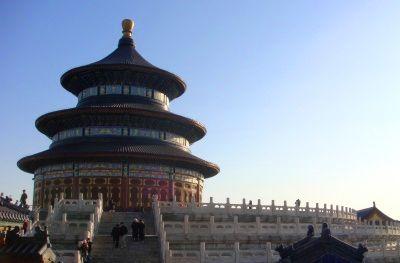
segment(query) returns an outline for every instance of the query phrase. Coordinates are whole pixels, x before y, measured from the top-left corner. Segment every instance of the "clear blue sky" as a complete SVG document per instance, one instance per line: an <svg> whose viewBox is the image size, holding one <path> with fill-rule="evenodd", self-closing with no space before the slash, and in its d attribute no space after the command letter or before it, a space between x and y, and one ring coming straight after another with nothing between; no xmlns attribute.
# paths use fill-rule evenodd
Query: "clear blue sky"
<svg viewBox="0 0 400 263"><path fill-rule="evenodd" d="M34 122L37 117L50 111L76 106L76 99L59 85L59 76L70 68L98 60L113 51L121 34L120 22L124 18L133 18L136 23L134 35L138 51L152 63L179 75L186 81L189 90L172 104L171 111L199 120L208 127L208 135L193 146L193 153L220 165L221 173L206 182L205 199L212 195L218 201L224 201L226 196L237 202L245 197L254 201L259 197L265 203L274 198L279 204L286 200L291 204L298 198L304 201L344 205L358 209L371 206L373 200L390 216L400 219L399 193L400 181L400 28L400 1L246 1L174 1L66 1L49 1L33 2L1 1L0 6L0 75L1 81L0 128L0 190L17 196L22 188L32 191L32 176L19 170L16 165L18 158L46 149L51 142L34 128Z"/></svg>

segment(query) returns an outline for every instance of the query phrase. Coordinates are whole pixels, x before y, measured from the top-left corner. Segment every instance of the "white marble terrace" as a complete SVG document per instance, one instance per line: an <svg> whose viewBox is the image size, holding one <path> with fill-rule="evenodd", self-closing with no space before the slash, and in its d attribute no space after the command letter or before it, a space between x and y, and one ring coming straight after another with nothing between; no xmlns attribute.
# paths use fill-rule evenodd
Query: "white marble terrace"
<svg viewBox="0 0 400 263"><path fill-rule="evenodd" d="M153 208L157 234L160 238L161 252L164 262L251 262L277 262L278 256L271 246L277 245L270 242L265 242L265 249L253 248L247 242L245 249L241 249L241 243L236 240L240 237L251 237L255 240L261 237L289 243L304 237L311 222L301 222L303 218L310 219L317 235L321 230L320 220L328 223L333 235L354 241L366 243L370 240L369 251L366 255L366 262L400 262L400 224L385 222L387 225L371 225L357 219L356 210L346 207L332 206L328 208L325 203L321 209L318 203L314 207L310 207L308 202L305 207L288 206L286 201L280 206L273 201L268 205L262 205L260 199L255 205L249 205L245 200L240 204L231 204L228 198L226 203L215 203L211 197L209 203L197 203L193 201L189 203L167 202L158 201L158 196L153 196ZM182 244L188 240L194 241L196 237L204 240L199 242L198 249L170 249L171 244L178 243ZM233 243L233 249L206 249L206 242L212 243L229 242ZM162 219L166 214L183 215L183 220L179 221ZM250 215L255 218L255 222L239 222L238 215ZM260 217L269 215L274 217L276 222L261 222ZM199 215L208 215L201 216L201 220L189 220ZM285 223L280 219L286 218ZM204 220L208 216L209 220Z"/></svg>

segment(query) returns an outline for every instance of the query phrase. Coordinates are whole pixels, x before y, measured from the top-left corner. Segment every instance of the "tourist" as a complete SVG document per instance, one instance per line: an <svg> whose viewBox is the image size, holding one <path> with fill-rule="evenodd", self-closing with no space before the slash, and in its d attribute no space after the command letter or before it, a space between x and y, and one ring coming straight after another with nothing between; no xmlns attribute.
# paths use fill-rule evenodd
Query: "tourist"
<svg viewBox="0 0 400 263"><path fill-rule="evenodd" d="M12 231L10 225L6 234L6 241L5 241L7 246L11 245L13 243L17 240L19 236L20 228L17 226L16 225Z"/></svg>
<svg viewBox="0 0 400 263"><path fill-rule="evenodd" d="M117 225L112 229L111 236L113 237L113 241L115 248L118 248L119 247L119 243L120 233L119 224L115 224Z"/></svg>
<svg viewBox="0 0 400 263"><path fill-rule="evenodd" d="M252 200L249 200L248 209L250 209L251 211L252 207Z"/></svg>
<svg viewBox="0 0 400 263"><path fill-rule="evenodd" d="M22 229L23 231L23 235L25 236L27 232L29 224L29 223L28 219L25 219L23 223Z"/></svg>
<svg viewBox="0 0 400 263"><path fill-rule="evenodd" d="M45 232L46 231L41 230L40 226L36 226L34 230L35 230L34 234L33 235L36 240L40 240L40 241L44 240L47 236Z"/></svg>
<svg viewBox="0 0 400 263"><path fill-rule="evenodd" d="M297 199L295 202L295 206L299 208L301 203L300 199Z"/></svg>
<svg viewBox="0 0 400 263"><path fill-rule="evenodd" d="M131 225L132 231L132 237L133 241L138 241L139 239L139 231L138 233L139 225L138 227L139 222L137 218L134 218L134 219Z"/></svg>
<svg viewBox="0 0 400 263"><path fill-rule="evenodd" d="M26 202L28 197L26 193L26 191L24 188L22 195L21 193L20 202L22 206L22 207L26 208L27 203Z"/></svg>
<svg viewBox="0 0 400 263"><path fill-rule="evenodd" d="M87 238L86 240L88 245L88 254L90 255L91 254L92 246L93 242L89 239L91 238Z"/></svg>
<svg viewBox="0 0 400 263"><path fill-rule="evenodd" d="M115 204L113 200L111 198L108 202L109 210L109 212L115 212Z"/></svg>
<svg viewBox="0 0 400 263"><path fill-rule="evenodd" d="M138 224L138 231L139 239L140 241L144 241L145 237L145 224L143 220L141 219Z"/></svg>
<svg viewBox="0 0 400 263"><path fill-rule="evenodd" d="M120 228L121 244L121 248L125 248L126 246L126 238L128 233L128 229L127 228L124 224L123 222L120 223L120 226L119 230Z"/></svg>
<svg viewBox="0 0 400 263"><path fill-rule="evenodd" d="M4 246L6 243L5 244L6 235L5 231L1 231L0 234L0 248Z"/></svg>
<svg viewBox="0 0 400 263"><path fill-rule="evenodd" d="M87 263L88 259L88 254L89 246L87 241L86 239L84 240L79 242L79 244L78 248L81 254L81 256L83 260L84 263Z"/></svg>

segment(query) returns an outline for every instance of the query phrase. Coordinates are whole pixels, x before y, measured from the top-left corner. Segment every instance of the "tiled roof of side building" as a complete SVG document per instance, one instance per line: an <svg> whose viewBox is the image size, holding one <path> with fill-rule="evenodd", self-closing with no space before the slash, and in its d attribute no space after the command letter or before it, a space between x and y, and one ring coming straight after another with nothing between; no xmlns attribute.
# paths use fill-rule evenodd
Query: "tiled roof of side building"
<svg viewBox="0 0 400 263"><path fill-rule="evenodd" d="M48 240L46 239L40 240L34 237L19 237L19 238L15 240L12 244L0 248L0 255L11 255L14 257L25 257L40 256L42 252L44 247L49 247Z"/></svg>
<svg viewBox="0 0 400 263"><path fill-rule="evenodd" d="M382 221L387 221L392 222L397 221L388 216L380 210L374 205L374 206L368 208L362 209L357 211L357 217L362 220L367 219L374 214L376 214L383 218L384 220Z"/></svg>
<svg viewBox="0 0 400 263"><path fill-rule="evenodd" d="M28 215L20 212L16 211L4 206L0 206L0 221L15 222L21 222L25 219L28 218Z"/></svg>

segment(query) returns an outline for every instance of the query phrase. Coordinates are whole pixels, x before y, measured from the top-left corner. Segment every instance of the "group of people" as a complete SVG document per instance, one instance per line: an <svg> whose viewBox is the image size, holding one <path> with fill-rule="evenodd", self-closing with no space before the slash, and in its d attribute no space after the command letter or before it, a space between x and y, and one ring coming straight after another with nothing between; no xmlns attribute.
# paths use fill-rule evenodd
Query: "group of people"
<svg viewBox="0 0 400 263"><path fill-rule="evenodd" d="M0 232L0 245L3 246L9 246L17 240L21 235L21 230L19 226L15 226L12 230L12 226L8 226L6 231L4 231Z"/></svg>
<svg viewBox="0 0 400 263"><path fill-rule="evenodd" d="M78 248L81 253L82 261L85 263L89 263L91 262L91 258L92 242L89 237L79 242Z"/></svg>
<svg viewBox="0 0 400 263"><path fill-rule="evenodd" d="M14 226L14 228L13 229L10 225L4 231L0 231L0 247L6 245L4 246L8 246L15 242L19 237L28 236L32 236L37 239L40 240L47 238L47 233L46 229L42 230L40 226L36 226L33 231L28 231L29 229L29 220L25 219L22 225L22 227L18 226Z"/></svg>
<svg viewBox="0 0 400 263"><path fill-rule="evenodd" d="M113 239L114 247L117 248L119 247L124 248L126 247L126 239L128 235L128 230L126 226L125 227L124 222L120 222L122 223L115 225L112 230L111 235ZM132 237L133 241L143 241L145 238L145 224L143 220L141 219L134 218L134 219L131 225L132 231ZM121 242L121 247L120 245Z"/></svg>
<svg viewBox="0 0 400 263"><path fill-rule="evenodd" d="M0 193L0 205L3 206L7 206L14 205L17 207L28 208L27 201L28 197L25 190L24 189L19 200L15 200L15 202L13 205L13 199L10 194L10 196L4 196L4 193Z"/></svg>

